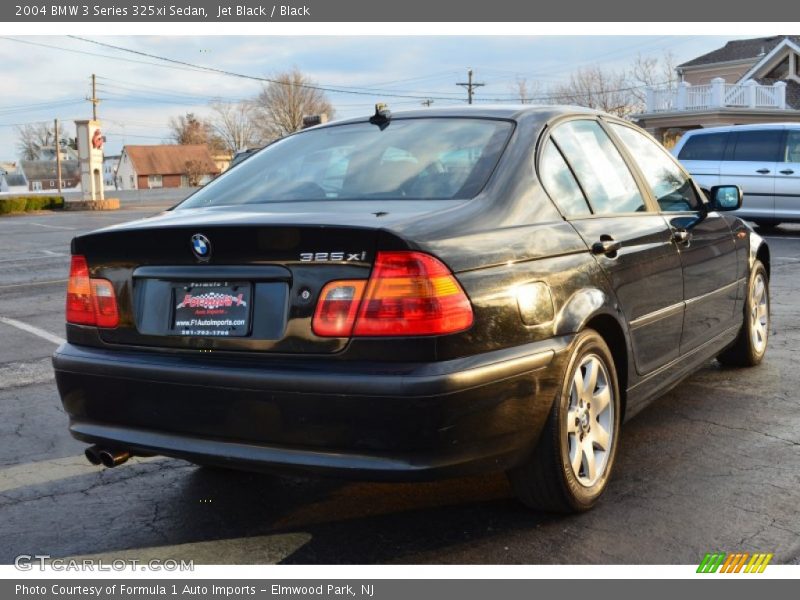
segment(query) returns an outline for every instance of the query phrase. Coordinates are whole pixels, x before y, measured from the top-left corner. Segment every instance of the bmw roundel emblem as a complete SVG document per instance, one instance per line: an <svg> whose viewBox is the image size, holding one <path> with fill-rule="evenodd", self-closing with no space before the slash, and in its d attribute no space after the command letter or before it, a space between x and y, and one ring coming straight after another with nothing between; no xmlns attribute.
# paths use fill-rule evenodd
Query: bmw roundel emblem
<svg viewBox="0 0 800 600"><path fill-rule="evenodd" d="M194 234L191 238L192 251L199 260L206 261L210 259L211 253L211 244L207 237L202 234Z"/></svg>

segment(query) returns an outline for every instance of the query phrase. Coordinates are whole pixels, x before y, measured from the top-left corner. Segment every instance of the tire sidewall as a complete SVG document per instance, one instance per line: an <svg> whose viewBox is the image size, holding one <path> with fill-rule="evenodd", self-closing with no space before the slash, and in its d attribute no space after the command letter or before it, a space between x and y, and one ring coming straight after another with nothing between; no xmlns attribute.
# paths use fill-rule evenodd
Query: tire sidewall
<svg viewBox="0 0 800 600"><path fill-rule="evenodd" d="M621 408L618 379L613 358L604 340L594 330L586 330L578 334L564 374L561 390L554 412L555 423L554 432L557 437L558 461L565 494L571 505L577 510L586 510L592 507L604 491L613 471L620 434L620 419ZM573 472L569 459L569 447L566 414L569 410L570 392L573 375L584 357L589 354L594 354L601 358L607 371L613 394L614 414L612 445L604 473L592 486L588 487L580 483Z"/></svg>

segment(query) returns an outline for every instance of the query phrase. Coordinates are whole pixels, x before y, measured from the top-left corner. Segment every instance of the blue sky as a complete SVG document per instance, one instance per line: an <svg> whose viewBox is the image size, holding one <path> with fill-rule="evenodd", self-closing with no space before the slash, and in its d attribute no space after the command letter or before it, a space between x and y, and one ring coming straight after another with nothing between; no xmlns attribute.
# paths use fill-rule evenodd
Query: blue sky
<svg viewBox="0 0 800 600"><path fill-rule="evenodd" d="M565 79L576 68L597 65L615 69L627 68L637 55L660 56L671 50L679 63L721 46L731 37L695 36L498 36L484 37L450 36L297 36L293 37L149 36L94 37L99 41L152 54L249 75L267 76L295 66L324 86L370 89L367 95L337 93L329 95L339 118L371 113L375 101L386 101L396 109L418 107L421 99L393 97L389 95L436 96L435 106L464 102L465 92L454 83L465 80L467 68L474 68L476 81L487 83L477 93L476 99L511 98L514 81L520 77L539 82L543 90ZM107 137L107 154L118 153L123 144L153 144L168 140L167 119L186 112L209 114L208 103L215 98L235 100L254 96L260 90L258 82L189 69L63 36L16 36L5 34L0 39L0 160L13 160L17 155L14 124L60 119L67 125L67 132L74 136L73 120L91 118L91 105L83 99L90 93L90 74L98 75L99 96L104 100L98 111Z"/></svg>

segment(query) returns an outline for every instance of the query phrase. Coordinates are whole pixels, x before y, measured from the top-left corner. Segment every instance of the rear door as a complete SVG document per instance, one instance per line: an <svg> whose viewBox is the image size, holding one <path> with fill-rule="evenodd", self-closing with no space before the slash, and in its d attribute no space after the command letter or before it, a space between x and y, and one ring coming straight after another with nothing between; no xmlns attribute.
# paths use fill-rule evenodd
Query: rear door
<svg viewBox="0 0 800 600"><path fill-rule="evenodd" d="M640 132L626 125L615 123L609 126L619 138L639 168L666 222L670 228L680 253L683 272L684 299L686 303L680 350L682 355L709 340L729 327L740 317L735 314L739 287L736 250L731 231L726 219L718 213L705 211L700 197L691 179L661 146Z"/></svg>
<svg viewBox="0 0 800 600"><path fill-rule="evenodd" d="M736 214L745 219L771 220L775 215L775 180L778 156L782 141L783 129L750 129L735 131L734 138L728 145L725 157L720 167L720 184L729 185L739 185L744 192L743 208Z"/></svg>
<svg viewBox="0 0 800 600"><path fill-rule="evenodd" d="M581 214L559 204L575 228L595 254L597 261L607 275L630 329L636 368L639 373L650 372L678 356L683 314L683 295L680 257L667 224L648 201L635 177L599 122L593 119L580 118L557 125L551 134L550 141L568 163L570 173L577 181L588 207ZM544 174L540 163L540 175L546 188L551 189ZM562 195L554 198L557 204L564 199Z"/></svg>
<svg viewBox="0 0 800 600"><path fill-rule="evenodd" d="M775 178L775 221L800 221L800 129L787 129L784 144L777 167L777 172Z"/></svg>

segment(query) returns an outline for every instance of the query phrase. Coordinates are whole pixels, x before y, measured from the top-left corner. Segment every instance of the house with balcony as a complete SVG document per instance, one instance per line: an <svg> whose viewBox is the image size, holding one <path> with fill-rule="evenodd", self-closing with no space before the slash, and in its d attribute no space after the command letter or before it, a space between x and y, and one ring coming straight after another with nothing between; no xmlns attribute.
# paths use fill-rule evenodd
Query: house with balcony
<svg viewBox="0 0 800 600"><path fill-rule="evenodd" d="M762 38L730 41L725 46L677 66L680 81L675 86L647 88L646 93L645 112L634 116L638 123L663 142L670 137L690 129L723 125L800 121L800 36L773 36Z"/></svg>

